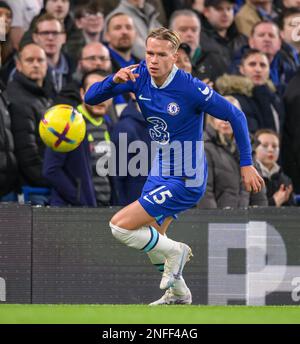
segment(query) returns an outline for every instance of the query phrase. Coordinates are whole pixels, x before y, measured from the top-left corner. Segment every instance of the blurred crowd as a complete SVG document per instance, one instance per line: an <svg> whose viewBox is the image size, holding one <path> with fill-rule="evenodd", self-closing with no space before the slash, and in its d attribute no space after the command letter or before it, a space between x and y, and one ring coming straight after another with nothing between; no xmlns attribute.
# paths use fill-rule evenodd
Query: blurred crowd
<svg viewBox="0 0 300 344"><path fill-rule="evenodd" d="M139 197L146 177L119 173L115 176L101 176L97 167L99 160L111 154L111 142L118 150L120 134L127 134L127 145L137 140L144 141L149 148L150 140L146 125L133 94L125 94L92 107L82 101L89 86L123 67L138 63L144 58L146 38L151 29L163 26L176 30L182 41L178 54L177 66L205 82L245 113L253 146L253 159L266 184L266 188L257 195L245 191L242 184L239 166L239 155L230 123L205 115L205 148L209 169L207 192L197 208L215 208L259 206L291 206L299 204L300 191L300 0L136 0L0 0L1 67L0 72L0 201L26 203L37 205L101 207L115 205L127 205ZM47 109L56 104L70 104L82 114L86 122L87 134L78 149L68 153L57 153L44 145L38 133L39 122ZM129 152L126 156L117 150L116 154L128 162L139 153Z"/></svg>

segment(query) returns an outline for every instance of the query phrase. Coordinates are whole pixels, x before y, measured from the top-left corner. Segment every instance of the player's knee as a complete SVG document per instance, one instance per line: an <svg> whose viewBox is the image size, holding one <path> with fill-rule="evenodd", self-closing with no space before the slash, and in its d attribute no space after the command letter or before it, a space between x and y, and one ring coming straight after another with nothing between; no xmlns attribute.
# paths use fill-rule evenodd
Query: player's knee
<svg viewBox="0 0 300 344"><path fill-rule="evenodd" d="M118 226L111 221L109 224L111 229L112 234L116 239L120 241L124 241L124 239L128 236L129 232L129 231L125 229Z"/></svg>

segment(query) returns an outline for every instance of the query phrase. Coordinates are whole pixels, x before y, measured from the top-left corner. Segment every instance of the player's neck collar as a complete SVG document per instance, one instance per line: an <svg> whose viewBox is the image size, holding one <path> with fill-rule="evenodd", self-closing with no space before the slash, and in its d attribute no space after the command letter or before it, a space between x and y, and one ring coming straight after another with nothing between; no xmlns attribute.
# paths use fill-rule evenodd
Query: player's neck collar
<svg viewBox="0 0 300 344"><path fill-rule="evenodd" d="M169 75L165 81L160 87L155 84L155 82L151 76L151 85L156 88L162 89L167 87L172 81L173 80L178 69L178 67L174 64L172 69Z"/></svg>

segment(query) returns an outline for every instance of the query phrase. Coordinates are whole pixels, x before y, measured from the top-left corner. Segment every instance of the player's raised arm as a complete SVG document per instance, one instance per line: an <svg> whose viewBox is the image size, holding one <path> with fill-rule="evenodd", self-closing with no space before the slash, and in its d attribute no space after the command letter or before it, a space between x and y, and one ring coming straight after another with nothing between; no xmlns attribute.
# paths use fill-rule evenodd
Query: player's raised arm
<svg viewBox="0 0 300 344"><path fill-rule="evenodd" d="M196 82L196 91L198 104L202 110L222 120L229 121L232 127L239 150L240 154L240 158L241 174L245 187L247 191L259 192L264 187L264 180L253 166L252 157L252 150L250 142L248 127L246 118L243 112L233 105L223 97L205 84L199 81L200 83Z"/></svg>
<svg viewBox="0 0 300 344"><path fill-rule="evenodd" d="M137 64L122 68L115 74L109 76L101 82L96 82L90 87L86 93L84 98L84 102L89 105L96 105L108 99L120 94L130 92L134 92L134 84L136 80L140 75L134 71L140 66Z"/></svg>

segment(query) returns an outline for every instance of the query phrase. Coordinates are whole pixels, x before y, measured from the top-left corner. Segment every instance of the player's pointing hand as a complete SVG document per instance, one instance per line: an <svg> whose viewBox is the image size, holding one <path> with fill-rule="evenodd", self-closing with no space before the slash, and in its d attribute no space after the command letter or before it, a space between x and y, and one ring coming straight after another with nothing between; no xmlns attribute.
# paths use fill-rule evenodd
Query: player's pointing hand
<svg viewBox="0 0 300 344"><path fill-rule="evenodd" d="M259 174L255 168L256 167L250 166L243 166L245 167L241 167L241 174L243 182L247 191L256 193L261 191L261 190L265 185L264 180Z"/></svg>
<svg viewBox="0 0 300 344"><path fill-rule="evenodd" d="M132 72L137 68L139 64L133 64L135 65L131 65L124 68L122 68L114 75L113 80L116 83L124 83L130 80L134 82L135 82L137 77L140 75Z"/></svg>

